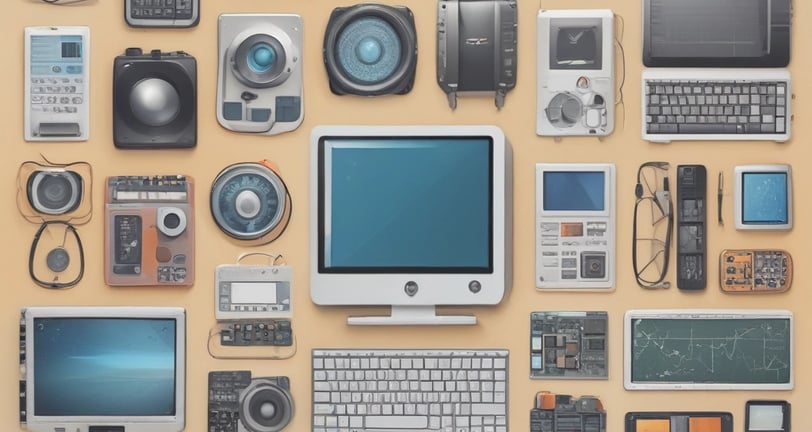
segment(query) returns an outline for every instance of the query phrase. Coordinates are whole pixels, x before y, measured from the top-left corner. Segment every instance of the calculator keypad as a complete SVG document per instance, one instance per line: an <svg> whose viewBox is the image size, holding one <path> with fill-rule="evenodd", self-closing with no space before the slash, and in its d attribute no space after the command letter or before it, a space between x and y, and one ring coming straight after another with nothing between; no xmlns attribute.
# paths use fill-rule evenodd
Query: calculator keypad
<svg viewBox="0 0 812 432"><path fill-rule="evenodd" d="M171 20L176 20L191 19L193 16L193 0L131 0L131 7L130 14L131 18L138 19Z"/></svg>
<svg viewBox="0 0 812 432"><path fill-rule="evenodd" d="M84 97L84 82L82 77L75 77L71 78L65 77L56 78L52 77L31 77L31 110L35 112L52 113L77 113L81 105L85 102Z"/></svg>

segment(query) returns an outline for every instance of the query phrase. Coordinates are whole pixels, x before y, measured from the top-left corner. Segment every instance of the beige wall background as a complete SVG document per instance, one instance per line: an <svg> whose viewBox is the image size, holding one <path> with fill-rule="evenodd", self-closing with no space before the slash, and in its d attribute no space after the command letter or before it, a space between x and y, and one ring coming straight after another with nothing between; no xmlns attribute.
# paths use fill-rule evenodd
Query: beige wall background
<svg viewBox="0 0 812 432"><path fill-rule="evenodd" d="M186 307L188 325L186 422L188 431L206 430L207 373L212 370L251 369L255 376L289 375L297 411L288 431L309 431L311 410L310 350L315 347L500 347L510 349L509 423L512 431L527 431L534 393L541 390L577 395L599 395L607 411L609 432L622 432L624 413L634 410L722 410L734 413L736 431L744 430L744 403L750 399L785 399L794 403L793 430L812 431L812 418L804 410L812 401L812 347L805 343L812 332L812 316L805 311L812 297L806 265L812 258L810 216L812 204L805 189L811 182L812 170L807 169L812 122L804 121L812 106L803 95L812 94L812 82L802 78L812 62L812 55L803 46L812 17L812 7L796 0L793 36L796 45L790 67L795 79L793 138L789 143L705 142L650 144L640 139L641 0L519 1L518 82L499 112L489 97L460 98L458 108L452 112L435 80L436 0L380 0L384 3L405 4L414 11L418 34L419 60L414 88L408 95L371 98L332 95L329 90L321 55L323 33L332 8L353 3L330 0L203 0L201 21L196 28L179 30L135 29L123 22L123 1L91 0L76 6L54 6L35 0L6 0L0 23L5 47L0 75L5 89L0 107L0 141L4 146L0 160L0 197L4 247L0 248L4 289L0 310L0 376L0 429L17 431L17 322L21 305L170 305ZM494 124L500 126L512 142L514 153L514 278L512 291L498 307L462 308L479 316L478 326L457 328L357 328L344 325L347 314L381 312L384 308L324 308L311 304L308 284L309 132L319 124ZM796 315L795 390L777 392L727 391L624 391L622 383L622 320L624 311L634 308L788 308ZM558 142L535 135L536 95L536 13L541 6L548 9L581 8L610 8L623 17L626 74L625 103L617 112L615 132L605 140L573 138ZM539 293L534 288L534 164L538 162L614 162L617 166L617 290L612 293ZM218 125L215 114L218 14L231 12L296 13L304 18L305 119L299 130L273 137L230 133ZM103 281L103 179L111 175L191 174L197 182L196 284L189 288L111 288ZM630 260L633 193L637 165L647 160L706 164L709 182L708 233L708 288L690 295L676 290L646 291L636 286ZM233 262L241 252L283 253L294 269L294 329L298 336L298 353L289 360L215 360L206 353L206 333L213 324L213 277L216 265ZM186 51L198 58L198 147L184 151L120 151L112 143L112 62L126 47ZM16 174L19 164L41 155L58 162L85 160L94 165L93 219L78 229L86 248L86 274L75 288L57 292L37 287L26 274L28 249L37 226L25 222L15 210ZM23 141L23 27L35 25L88 25L91 29L91 139L80 143L30 143ZM277 162L293 197L294 213L286 233L275 242L261 247L241 247L219 231L210 215L208 192L213 177L228 164L265 158ZM540 310L582 310L609 310L610 377L602 381L542 381L529 379L529 312ZM734 231L731 190L733 166L748 163L793 163L795 190L795 228L787 233L745 233ZM798 270L789 293L767 296L730 296L718 289L718 253L725 248L765 248L785 248L793 254ZM724 227L716 224L715 180L717 172L725 171Z"/></svg>

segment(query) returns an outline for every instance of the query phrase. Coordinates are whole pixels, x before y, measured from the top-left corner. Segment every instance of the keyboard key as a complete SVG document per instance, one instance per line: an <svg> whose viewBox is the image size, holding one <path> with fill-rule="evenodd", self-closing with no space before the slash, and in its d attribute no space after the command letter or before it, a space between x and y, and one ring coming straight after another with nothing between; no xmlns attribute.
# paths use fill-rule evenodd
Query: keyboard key
<svg viewBox="0 0 812 432"><path fill-rule="evenodd" d="M428 417L422 416L368 416L364 418L366 429L373 429L377 428L382 429L428 429Z"/></svg>

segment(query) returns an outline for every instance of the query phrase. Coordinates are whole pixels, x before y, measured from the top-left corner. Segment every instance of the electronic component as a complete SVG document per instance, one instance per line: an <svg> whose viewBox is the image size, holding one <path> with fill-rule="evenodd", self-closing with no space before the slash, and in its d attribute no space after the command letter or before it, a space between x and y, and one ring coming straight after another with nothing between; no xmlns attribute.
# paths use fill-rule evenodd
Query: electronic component
<svg viewBox="0 0 812 432"><path fill-rule="evenodd" d="M219 124L230 131L273 135L296 130L303 120L303 74L302 63L303 21L299 15L285 14L221 14L218 21L218 58L217 117Z"/></svg>
<svg viewBox="0 0 812 432"><path fill-rule="evenodd" d="M625 432L733 432L733 415L728 412L720 412L705 411L701 412L628 412L625 417Z"/></svg>
<svg viewBox="0 0 812 432"><path fill-rule="evenodd" d="M313 349L312 354L313 392L313 430L329 429L336 425L358 431L399 430L413 429L424 430L442 430L441 427L456 431L471 425L489 425L497 432L508 432L508 350L456 350L434 349L421 350L351 349ZM367 400L392 400L394 391L408 397L407 390L413 397L422 396L421 408L405 406L398 408L367 409ZM340 388L345 396L333 397ZM348 417L340 413L357 413Z"/></svg>
<svg viewBox="0 0 812 432"><path fill-rule="evenodd" d="M291 316L292 270L289 266L243 265L221 265L216 268L215 275L215 315L218 320L284 318Z"/></svg>
<svg viewBox="0 0 812 432"><path fill-rule="evenodd" d="M115 147L127 149L189 148L196 146L197 136L197 64L195 58L184 52L163 52L155 49L145 55L140 48L127 48L125 54L115 57L113 72L113 139Z"/></svg>
<svg viewBox="0 0 812 432"><path fill-rule="evenodd" d="M570 395L563 395L555 394L545 391L536 394L534 407L530 412L530 432L606 432L606 413L601 401L596 396L583 396L579 398L574 398Z"/></svg>
<svg viewBox="0 0 812 432"><path fill-rule="evenodd" d="M106 201L105 222L105 282L112 286L145 286L192 285L194 281L194 195L193 180L189 177L181 175L165 176L126 176L108 177L105 192Z"/></svg>
<svg viewBox="0 0 812 432"><path fill-rule="evenodd" d="M350 317L350 324L476 324L475 316L436 315L435 305L495 305L501 301L511 285L511 195L512 163L510 145L501 129L493 126L321 126L313 129L311 136L310 292L312 301L319 305L392 305L390 317Z"/></svg>
<svg viewBox="0 0 812 432"><path fill-rule="evenodd" d="M24 135L26 141L86 141L89 137L89 79L90 31L88 27L25 27L25 85Z"/></svg>
<svg viewBox="0 0 812 432"><path fill-rule="evenodd" d="M278 432L283 430L292 419L294 410L293 399L291 395L289 378L284 376L253 378L251 371L212 371L208 377L208 432Z"/></svg>
<svg viewBox="0 0 812 432"><path fill-rule="evenodd" d="M192 27L198 24L200 17L200 0L125 0L124 12L126 21L130 26L137 27Z"/></svg>
<svg viewBox="0 0 812 432"><path fill-rule="evenodd" d="M791 230L793 222L792 211L793 204L792 189L792 173L791 166L786 164L772 164L768 165L743 165L734 167L734 199L735 225L737 230Z"/></svg>
<svg viewBox="0 0 812 432"><path fill-rule="evenodd" d="M277 239L286 230L292 211L292 201L288 190L279 173L279 168L270 161L264 160L259 162L251 162L232 164L221 171L214 180L212 185L210 204L211 213L218 227L226 234L235 239L251 245L267 244Z"/></svg>
<svg viewBox="0 0 812 432"><path fill-rule="evenodd" d="M221 345L226 346L254 346L258 345L277 346L292 346L293 344L291 321L286 319L273 320L251 321L247 320L229 321L219 321L221 340Z"/></svg>
<svg viewBox="0 0 812 432"><path fill-rule="evenodd" d="M603 136L611 134L614 128L615 89L614 74L614 14L610 9L596 10L540 10L537 17L538 25L538 72L536 134L544 136L572 136L576 135Z"/></svg>
<svg viewBox="0 0 812 432"><path fill-rule="evenodd" d="M33 432L74 431L107 432L152 432L156 431L179 432L185 428L186 318L184 309L172 307L64 307L30 307L21 309L20 328L20 422L22 427Z"/></svg>
<svg viewBox="0 0 812 432"><path fill-rule="evenodd" d="M536 288L543 289L566 290L601 290L606 291L614 289L615 269L615 221L616 207L615 168L613 164L536 164L536 227L535 231L536 253Z"/></svg>
<svg viewBox="0 0 812 432"><path fill-rule="evenodd" d="M387 5L374 3L362 3L346 7L336 7L331 13L324 33L323 52L323 59L332 93L338 95L352 94L350 95L372 96L409 93L414 84L417 61L417 36L413 13L408 7Z"/></svg>
<svg viewBox="0 0 812 432"><path fill-rule="evenodd" d="M734 293L778 293L785 292L791 287L794 270L791 254L782 250L723 250L720 256L720 287L722 291Z"/></svg>
<svg viewBox="0 0 812 432"><path fill-rule="evenodd" d="M628 390L791 390L794 385L793 343L794 323L792 312L785 310L738 309L732 310L699 309L678 309L674 310L629 310L624 319L624 387Z"/></svg>
<svg viewBox="0 0 812 432"><path fill-rule="evenodd" d="M746 402L745 413L745 432L789 432L791 423L790 418L791 412L791 406L787 401L771 400L751 400Z"/></svg>
<svg viewBox="0 0 812 432"><path fill-rule="evenodd" d="M707 237L706 239L707 189L706 168L702 165L678 165L677 170L676 212L677 220L677 287L682 290L700 290L705 289L707 276L706 263Z"/></svg>
<svg viewBox="0 0 812 432"><path fill-rule="evenodd" d="M552 379L558 378L567 379L608 379L608 320L606 312L530 312L530 377Z"/></svg>
<svg viewBox="0 0 812 432"><path fill-rule="evenodd" d="M457 95L475 94L494 94L496 108L502 108L507 93L515 87L517 78L517 0L439 0L438 5L437 28L437 83L447 95L449 106L453 109L457 107Z"/></svg>

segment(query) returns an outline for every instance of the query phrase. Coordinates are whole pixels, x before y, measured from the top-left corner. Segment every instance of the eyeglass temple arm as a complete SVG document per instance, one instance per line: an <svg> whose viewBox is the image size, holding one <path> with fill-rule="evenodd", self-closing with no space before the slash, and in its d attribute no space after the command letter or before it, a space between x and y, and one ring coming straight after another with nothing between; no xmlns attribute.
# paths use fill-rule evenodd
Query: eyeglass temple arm
<svg viewBox="0 0 812 432"><path fill-rule="evenodd" d="M666 175L663 180L663 190L655 192L656 203L664 215L669 216L671 215L671 199L670 192L669 179Z"/></svg>

